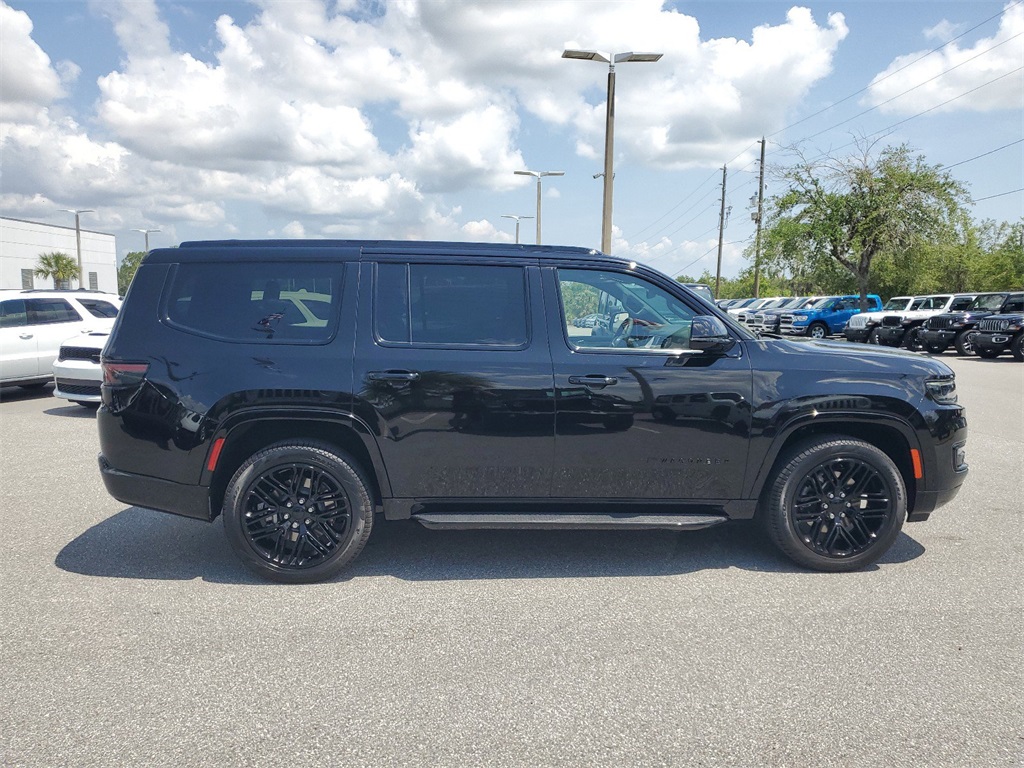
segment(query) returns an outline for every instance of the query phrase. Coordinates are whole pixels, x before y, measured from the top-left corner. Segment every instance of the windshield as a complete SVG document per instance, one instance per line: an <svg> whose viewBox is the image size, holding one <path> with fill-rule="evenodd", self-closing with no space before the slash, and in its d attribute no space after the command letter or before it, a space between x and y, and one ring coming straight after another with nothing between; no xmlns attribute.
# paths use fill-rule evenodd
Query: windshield
<svg viewBox="0 0 1024 768"><path fill-rule="evenodd" d="M883 311L887 311L904 309L911 300L909 297L893 297L886 302L882 308Z"/></svg>
<svg viewBox="0 0 1024 768"><path fill-rule="evenodd" d="M820 309L824 308L829 305L833 301L835 297L823 297L812 304L807 308L812 309Z"/></svg>
<svg viewBox="0 0 1024 768"><path fill-rule="evenodd" d="M1006 294L991 294L977 297L970 306L968 310L996 310L1001 307L1006 297Z"/></svg>

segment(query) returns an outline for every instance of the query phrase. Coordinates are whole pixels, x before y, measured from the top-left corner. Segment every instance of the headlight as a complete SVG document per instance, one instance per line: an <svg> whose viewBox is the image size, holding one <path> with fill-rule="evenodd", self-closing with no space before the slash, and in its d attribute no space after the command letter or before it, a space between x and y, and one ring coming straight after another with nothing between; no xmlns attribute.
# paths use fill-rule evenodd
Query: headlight
<svg viewBox="0 0 1024 768"><path fill-rule="evenodd" d="M935 402L941 404L953 404L957 403L957 396L954 376L940 378L926 380L925 384L927 396Z"/></svg>

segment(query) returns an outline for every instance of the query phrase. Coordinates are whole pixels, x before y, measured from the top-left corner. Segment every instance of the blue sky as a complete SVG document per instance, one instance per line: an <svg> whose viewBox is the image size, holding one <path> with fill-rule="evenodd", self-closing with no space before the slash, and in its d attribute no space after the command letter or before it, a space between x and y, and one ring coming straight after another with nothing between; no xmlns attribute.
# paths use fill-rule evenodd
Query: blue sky
<svg viewBox="0 0 1024 768"><path fill-rule="evenodd" d="M82 226L117 234L118 255L143 247L138 229L156 229L151 246L222 237L338 237L512 241L515 224L501 214L535 215L535 183L514 170L564 170L565 177L544 179L543 242L600 247L604 127L607 65L560 59L563 48L665 53L658 63L622 63L617 69L614 233L612 250L674 274L715 268L722 164L728 163L725 274L734 275L747 264L741 253L751 239L750 198L757 193L757 139L767 136L768 196L776 189L771 170L792 161L787 148L798 145L809 155L850 153L857 135L886 144L907 144L969 186L975 218L1017 221L1024 211L1024 3L1006 2L665 2L654 0L525 0L517 3L458 0L304 0L245 2L0 0L0 173L0 214L68 225L63 208L93 208ZM523 220L521 238L534 240L534 221Z"/></svg>

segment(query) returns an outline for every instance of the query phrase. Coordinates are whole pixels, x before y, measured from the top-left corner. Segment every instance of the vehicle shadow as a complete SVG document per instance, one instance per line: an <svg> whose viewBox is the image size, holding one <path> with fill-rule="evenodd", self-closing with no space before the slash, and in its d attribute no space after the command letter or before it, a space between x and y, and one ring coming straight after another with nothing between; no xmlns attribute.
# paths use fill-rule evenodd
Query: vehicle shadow
<svg viewBox="0 0 1024 768"><path fill-rule="evenodd" d="M807 573L777 553L754 522L739 521L703 530L677 533L665 531L533 531L526 530L430 531L412 521L388 521L378 518L365 551L336 581L375 576L390 576L409 581L553 578L585 578L681 575L711 569L737 568L760 572ZM200 578L213 583L268 584L248 571L232 553L220 522L211 525L131 506L87 530L64 547L54 562L62 570L89 576L142 579L185 580ZM904 563L923 555L925 548L903 532L880 564Z"/></svg>
<svg viewBox="0 0 1024 768"><path fill-rule="evenodd" d="M67 405L50 408L43 411L43 413L49 416L56 416L76 418L85 418L95 420L97 412L96 408L85 407L72 403Z"/></svg>
<svg viewBox="0 0 1024 768"><path fill-rule="evenodd" d="M0 402L9 402L25 400L33 400L53 397L53 391L54 387L52 383L48 383L40 386L33 386L29 388L25 388L17 386L4 386L0 387Z"/></svg>

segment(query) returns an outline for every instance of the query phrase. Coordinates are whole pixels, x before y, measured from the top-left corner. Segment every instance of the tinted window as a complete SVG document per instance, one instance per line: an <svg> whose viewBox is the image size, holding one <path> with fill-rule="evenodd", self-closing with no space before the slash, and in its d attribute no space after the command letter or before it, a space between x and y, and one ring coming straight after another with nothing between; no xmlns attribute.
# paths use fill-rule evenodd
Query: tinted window
<svg viewBox="0 0 1024 768"><path fill-rule="evenodd" d="M969 297L963 297L954 299L950 306L949 311L959 311L967 309L974 300Z"/></svg>
<svg viewBox="0 0 1024 768"><path fill-rule="evenodd" d="M79 298L78 300L81 305L95 317L106 318L114 318L117 314L117 307L109 302L95 299Z"/></svg>
<svg viewBox="0 0 1024 768"><path fill-rule="evenodd" d="M1008 299L1002 311L1005 313L1014 312L1019 312L1024 311L1024 297L1014 296Z"/></svg>
<svg viewBox="0 0 1024 768"><path fill-rule="evenodd" d="M0 327L17 327L27 325L27 312L24 300L19 299L0 302Z"/></svg>
<svg viewBox="0 0 1024 768"><path fill-rule="evenodd" d="M324 342L332 337L340 301L342 266L337 264L294 262L276 263L233 263L179 264L172 273L165 300L166 318L170 324L214 337L238 341L303 343Z"/></svg>
<svg viewBox="0 0 1024 768"><path fill-rule="evenodd" d="M375 324L378 337L385 341L401 343L521 346L527 342L527 310L524 269L517 267L461 265L380 264L377 268L377 281L375 303Z"/></svg>
<svg viewBox="0 0 1024 768"><path fill-rule="evenodd" d="M29 324L52 324L81 321L82 319L69 302L63 299L50 298L50 299L39 298L26 300L26 307L28 311L28 318Z"/></svg>

